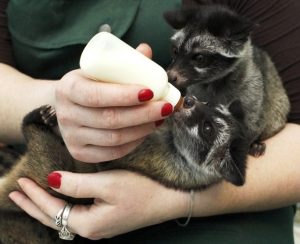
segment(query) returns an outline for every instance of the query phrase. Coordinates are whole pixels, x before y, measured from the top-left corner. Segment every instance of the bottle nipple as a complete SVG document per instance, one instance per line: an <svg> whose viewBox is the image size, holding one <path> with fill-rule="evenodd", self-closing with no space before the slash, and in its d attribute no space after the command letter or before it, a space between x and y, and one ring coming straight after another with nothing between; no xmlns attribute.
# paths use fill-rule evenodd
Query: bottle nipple
<svg viewBox="0 0 300 244"><path fill-rule="evenodd" d="M177 104L175 105L174 110L174 111L178 111L183 105L184 99L184 97L180 97L180 98Z"/></svg>

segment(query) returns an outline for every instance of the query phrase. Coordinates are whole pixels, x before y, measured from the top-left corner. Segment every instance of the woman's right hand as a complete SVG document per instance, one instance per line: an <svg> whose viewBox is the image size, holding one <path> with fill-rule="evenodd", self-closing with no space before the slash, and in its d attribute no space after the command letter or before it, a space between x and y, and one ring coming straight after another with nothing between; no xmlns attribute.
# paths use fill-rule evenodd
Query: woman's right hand
<svg viewBox="0 0 300 244"><path fill-rule="evenodd" d="M73 157L78 160L91 163L96 162L107 161L122 157L134 149L142 142L144 137L153 132L163 119L172 113L172 105L163 101L146 102L152 98L152 91L143 86L131 85L124 85L101 82L88 79L81 70L75 70L66 74L57 84L55 94L55 107L60 131L67 147ZM137 49L150 58L151 56L151 48L145 44L141 44Z"/></svg>

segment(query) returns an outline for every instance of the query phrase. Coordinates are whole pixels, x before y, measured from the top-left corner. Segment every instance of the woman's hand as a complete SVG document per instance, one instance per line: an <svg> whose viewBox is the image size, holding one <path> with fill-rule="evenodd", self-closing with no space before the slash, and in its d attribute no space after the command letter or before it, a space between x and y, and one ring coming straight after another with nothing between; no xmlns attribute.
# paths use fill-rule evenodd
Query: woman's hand
<svg viewBox="0 0 300 244"><path fill-rule="evenodd" d="M189 193L169 189L150 179L132 172L117 170L112 171L102 172L91 174L77 174L66 172L58 172L62 177L55 176L55 182L51 182L60 189L51 188L62 194L78 198L95 198L94 204L88 206L84 205L75 205L71 210L68 221L68 226L71 231L89 239L95 239L108 238L140 228L163 222L172 219L187 216L189 201ZM11 192L10 197L13 201L30 215L44 224L52 228L57 229L55 225L54 219L60 209L64 207L65 203L62 199L55 198L42 189L29 179L23 178L18 181L22 189L27 196L19 192Z"/></svg>
<svg viewBox="0 0 300 244"><path fill-rule="evenodd" d="M156 126L160 124L162 119L171 114L173 109L171 104L161 101L145 103L153 97L153 92L145 87L134 85L123 85L100 82L91 80L85 77L81 70L74 70L65 75L57 84L55 93L56 99L55 107L60 131L67 147L73 157L78 160L86 162L98 162L111 160L122 157L131 151L140 144L145 136L153 132ZM145 55L150 58L152 54L150 46L142 44L136 49Z"/></svg>

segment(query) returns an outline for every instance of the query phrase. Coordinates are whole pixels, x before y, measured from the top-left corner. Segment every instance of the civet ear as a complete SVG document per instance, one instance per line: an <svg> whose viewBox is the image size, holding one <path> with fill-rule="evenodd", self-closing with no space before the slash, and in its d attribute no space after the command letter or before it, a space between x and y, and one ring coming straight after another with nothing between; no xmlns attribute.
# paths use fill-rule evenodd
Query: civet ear
<svg viewBox="0 0 300 244"><path fill-rule="evenodd" d="M246 42L248 39L251 33L256 26L253 22L246 18L238 15L233 12L224 10L226 11L219 11L209 17L207 24L208 24L208 31L214 35L218 37L226 38L227 39L233 41Z"/></svg>
<svg viewBox="0 0 300 244"><path fill-rule="evenodd" d="M225 160L225 166L221 168L220 172L224 178L224 179L233 184L237 186L241 186L245 183L246 171L246 161L248 149L248 147L242 139L235 139L231 144L229 151L230 152L226 154L227 156L222 160Z"/></svg>
<svg viewBox="0 0 300 244"><path fill-rule="evenodd" d="M188 21L187 17L186 16L183 12L184 11L179 10L177 11L168 11L163 14L164 18L169 25L176 30L177 30L181 29L185 27Z"/></svg>

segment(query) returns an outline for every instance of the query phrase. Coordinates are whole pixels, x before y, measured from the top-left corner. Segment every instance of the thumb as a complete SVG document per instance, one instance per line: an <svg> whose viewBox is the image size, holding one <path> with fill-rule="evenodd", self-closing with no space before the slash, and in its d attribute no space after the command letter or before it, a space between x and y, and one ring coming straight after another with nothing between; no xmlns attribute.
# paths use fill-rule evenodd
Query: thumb
<svg viewBox="0 0 300 244"><path fill-rule="evenodd" d="M95 173L74 173L63 171L56 171L48 174L48 185L55 191L68 196L75 198L94 198L101 194L101 189L102 189L101 185L104 185L105 178L101 172Z"/></svg>
<svg viewBox="0 0 300 244"><path fill-rule="evenodd" d="M142 43L135 49L140 52L147 57L151 59L152 59L152 51L151 47L147 44L146 43Z"/></svg>

